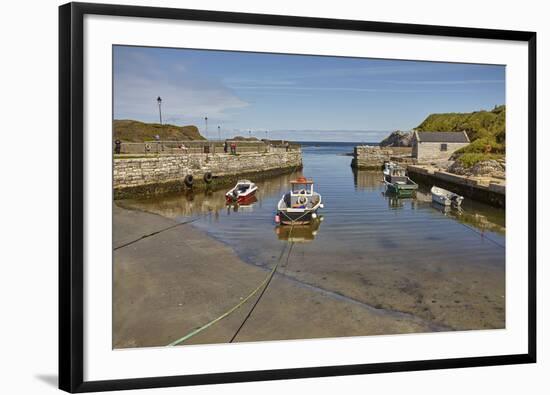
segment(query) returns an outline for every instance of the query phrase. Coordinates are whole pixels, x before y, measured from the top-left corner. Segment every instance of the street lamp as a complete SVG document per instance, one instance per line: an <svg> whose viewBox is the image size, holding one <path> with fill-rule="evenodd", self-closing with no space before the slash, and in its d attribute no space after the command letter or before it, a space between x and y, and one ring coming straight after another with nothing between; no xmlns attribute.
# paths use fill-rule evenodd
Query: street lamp
<svg viewBox="0 0 550 395"><path fill-rule="evenodd" d="M160 96L158 96L157 101L159 109L159 117L160 123L162 126L162 119L161 106L162 100Z"/></svg>
<svg viewBox="0 0 550 395"><path fill-rule="evenodd" d="M218 124L217 130L218 128L218 138L221 142L221 129L219 125Z"/></svg>
<svg viewBox="0 0 550 395"><path fill-rule="evenodd" d="M206 117L204 118L205 122L205 136L207 140L208 138L208 125L207 120L208 122L208 117Z"/></svg>

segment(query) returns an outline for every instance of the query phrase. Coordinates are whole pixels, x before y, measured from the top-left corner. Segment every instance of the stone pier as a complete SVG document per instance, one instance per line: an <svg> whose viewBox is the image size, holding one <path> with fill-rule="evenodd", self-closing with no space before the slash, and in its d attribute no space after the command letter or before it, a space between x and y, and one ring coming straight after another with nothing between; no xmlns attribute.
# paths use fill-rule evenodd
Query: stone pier
<svg viewBox="0 0 550 395"><path fill-rule="evenodd" d="M396 161L408 163L412 163L411 151L411 147L388 147L370 146L364 145L364 146L355 146L351 166L357 169L364 170L379 170L383 168L385 162L390 161Z"/></svg>
<svg viewBox="0 0 550 395"><path fill-rule="evenodd" d="M481 177L470 177L451 173L424 165L408 165L407 170L409 177L415 181L428 185L435 185L449 190L471 199L479 201L500 208L505 208L505 202L506 198L505 189L505 183L502 179L499 182Z"/></svg>
<svg viewBox="0 0 550 395"><path fill-rule="evenodd" d="M287 151L283 149L275 149L264 153L244 153L235 155L223 153L208 154L198 153L167 155L151 155L141 157L115 158L113 165L113 180L114 198L118 199L142 197L171 192L177 192L188 188L184 183L184 178L188 175L193 175L193 189L198 190L203 189L207 186L203 178L206 173L212 173L213 180L210 186L217 187L233 183L242 178L249 178L255 181L269 177L294 171L302 167L302 156L300 148Z"/></svg>

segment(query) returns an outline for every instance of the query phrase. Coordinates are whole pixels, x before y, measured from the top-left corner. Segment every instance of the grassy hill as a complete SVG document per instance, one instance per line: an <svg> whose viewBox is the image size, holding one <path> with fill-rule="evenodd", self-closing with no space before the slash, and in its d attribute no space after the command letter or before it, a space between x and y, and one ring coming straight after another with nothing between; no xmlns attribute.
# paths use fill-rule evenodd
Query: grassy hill
<svg viewBox="0 0 550 395"><path fill-rule="evenodd" d="M114 140L119 139L124 142L141 142L154 140L156 135L160 136L160 140L172 140L205 140L196 126L178 126L166 124L151 123L147 123L131 120L113 120Z"/></svg>
<svg viewBox="0 0 550 395"><path fill-rule="evenodd" d="M505 105L497 106L492 111L478 111L470 113L446 113L430 115L415 129L419 131L441 131L448 132L465 130L470 139L471 144L455 152L454 157L462 162L465 166L469 167L482 160L503 158L505 151L505 139L506 135L505 124L506 109Z"/></svg>
<svg viewBox="0 0 550 395"><path fill-rule="evenodd" d="M495 107L492 111L478 111L470 113L453 113L431 114L416 128L419 131L466 131L471 141L484 137L492 137L500 143L504 143L505 137L505 114L506 110L504 105Z"/></svg>

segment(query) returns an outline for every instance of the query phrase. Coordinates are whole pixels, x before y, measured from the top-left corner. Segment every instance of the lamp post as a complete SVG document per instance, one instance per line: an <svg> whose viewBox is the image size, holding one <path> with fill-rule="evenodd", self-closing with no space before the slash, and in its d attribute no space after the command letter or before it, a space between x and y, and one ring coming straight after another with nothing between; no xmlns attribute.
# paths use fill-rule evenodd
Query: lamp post
<svg viewBox="0 0 550 395"><path fill-rule="evenodd" d="M208 141L208 117L206 117L204 118L205 122L205 136Z"/></svg>
<svg viewBox="0 0 550 395"><path fill-rule="evenodd" d="M218 128L218 138L221 142L221 129L219 125L218 124L217 130Z"/></svg>
<svg viewBox="0 0 550 395"><path fill-rule="evenodd" d="M162 126L162 119L161 106L162 100L160 96L158 96L157 101L159 109L159 117L160 123Z"/></svg>

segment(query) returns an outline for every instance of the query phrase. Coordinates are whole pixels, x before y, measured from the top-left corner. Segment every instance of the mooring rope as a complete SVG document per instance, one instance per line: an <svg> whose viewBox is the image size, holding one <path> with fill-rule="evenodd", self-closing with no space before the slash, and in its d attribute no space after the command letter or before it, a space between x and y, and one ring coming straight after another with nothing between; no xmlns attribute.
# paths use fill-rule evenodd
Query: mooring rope
<svg viewBox="0 0 550 395"><path fill-rule="evenodd" d="M287 255L286 264L288 264L289 259L292 249L293 243L286 243L281 253L279 259L265 279L247 296L234 306L216 318L167 345L167 347L174 346L182 343L205 330L228 316L241 307L256 294L260 290L264 288L256 301L229 342L233 342L236 337L245 324L267 289L282 259L287 246L290 245ZM304 217L307 213L304 214L295 220L290 219L291 227L289 234L289 239L290 239L294 226L295 222ZM296 165L290 174L294 174L301 165Z"/></svg>
<svg viewBox="0 0 550 395"><path fill-rule="evenodd" d="M251 308L239 327L232 337L229 342L232 343L238 335L242 329L256 307L259 303L270 284L273 275L271 275L266 285ZM294 243L291 241L290 246L288 253L286 257L285 268L288 264L289 258L291 254ZM282 256L285 250L283 249L277 265L281 262ZM289 233L289 239L292 232L294 225L292 226ZM286 249L286 244L285 247Z"/></svg>
<svg viewBox="0 0 550 395"><path fill-rule="evenodd" d="M478 234L478 235L484 239L488 240L498 246L504 249L506 248L505 246L494 240L489 237L487 237L484 233L477 230L470 226L459 221L459 224L465 227L473 232Z"/></svg>
<svg viewBox="0 0 550 395"><path fill-rule="evenodd" d="M168 347L177 345L182 343L205 330L228 316L241 307L257 293L261 289L265 286L265 287L260 296L247 316L237 331L237 332L232 338L230 342L232 341L243 326L261 297L265 292L281 261L288 244L285 245L277 262L268 275L251 293L234 306L216 318L167 345ZM290 248L287 257L287 261L291 251Z"/></svg>
<svg viewBox="0 0 550 395"><path fill-rule="evenodd" d="M117 250L135 243L146 238L150 237L171 229L187 224L197 221L199 218L199 216L188 221L183 222L175 224L160 230L142 236L137 239L134 240L113 248L113 250Z"/></svg>

